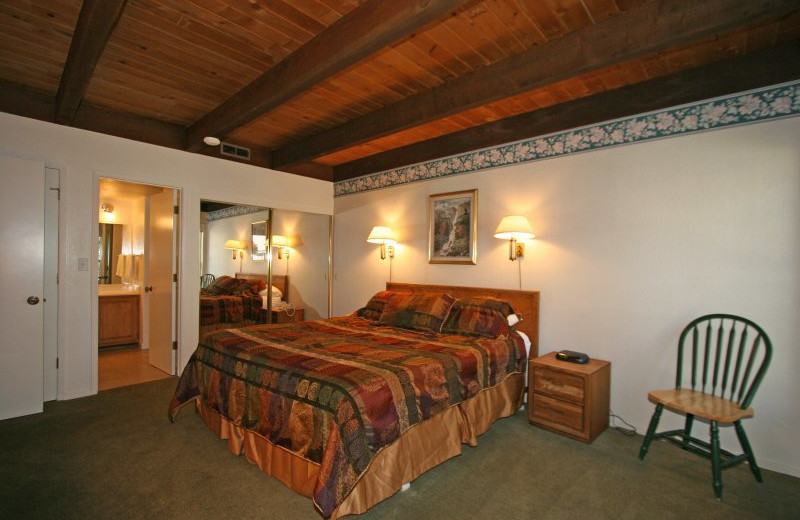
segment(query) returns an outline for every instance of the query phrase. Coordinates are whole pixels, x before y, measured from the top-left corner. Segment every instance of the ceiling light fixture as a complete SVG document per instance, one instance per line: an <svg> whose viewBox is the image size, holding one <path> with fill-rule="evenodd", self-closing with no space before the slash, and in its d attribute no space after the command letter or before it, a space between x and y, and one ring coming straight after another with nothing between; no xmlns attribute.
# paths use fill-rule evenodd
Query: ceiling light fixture
<svg viewBox="0 0 800 520"><path fill-rule="evenodd" d="M210 146L219 146L221 142L220 139L212 136L207 136L203 138L203 142L207 145Z"/></svg>

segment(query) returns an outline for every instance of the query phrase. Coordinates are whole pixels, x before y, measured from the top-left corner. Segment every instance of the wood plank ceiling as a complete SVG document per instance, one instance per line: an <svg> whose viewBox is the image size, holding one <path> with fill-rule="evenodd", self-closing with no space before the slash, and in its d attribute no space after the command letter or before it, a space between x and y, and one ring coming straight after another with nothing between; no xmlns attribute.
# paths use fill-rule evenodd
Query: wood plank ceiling
<svg viewBox="0 0 800 520"><path fill-rule="evenodd" d="M251 148L253 164L328 180L339 180L452 154L642 112L800 78L800 2L793 0L94 0L4 0L0 5L0 110L217 157L220 148L203 145L204 136Z"/></svg>

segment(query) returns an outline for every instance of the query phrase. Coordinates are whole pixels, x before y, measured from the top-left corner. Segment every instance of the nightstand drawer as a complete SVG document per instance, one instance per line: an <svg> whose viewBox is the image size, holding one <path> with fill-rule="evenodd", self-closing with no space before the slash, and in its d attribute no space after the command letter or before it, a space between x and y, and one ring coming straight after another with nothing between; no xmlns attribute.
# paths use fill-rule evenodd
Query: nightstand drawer
<svg viewBox="0 0 800 520"><path fill-rule="evenodd" d="M536 366L534 369L534 389L537 394L540 393L567 400L580 404L584 403L584 378L582 377L548 369Z"/></svg>
<svg viewBox="0 0 800 520"><path fill-rule="evenodd" d="M534 422L542 421L553 427L560 428L567 428L579 432L583 430L584 407L539 394L534 394L532 413L532 418Z"/></svg>

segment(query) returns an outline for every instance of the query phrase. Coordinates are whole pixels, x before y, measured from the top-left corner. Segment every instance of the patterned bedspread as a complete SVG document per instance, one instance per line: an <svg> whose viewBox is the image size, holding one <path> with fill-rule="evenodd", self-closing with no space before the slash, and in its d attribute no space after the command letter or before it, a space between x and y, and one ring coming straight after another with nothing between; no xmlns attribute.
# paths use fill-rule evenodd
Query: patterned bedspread
<svg viewBox="0 0 800 520"><path fill-rule="evenodd" d="M263 304L263 298L257 294L225 295L217 295L201 294L200 301L200 325L204 326L219 323L242 323L246 320L259 321Z"/></svg>
<svg viewBox="0 0 800 520"><path fill-rule="evenodd" d="M510 373L523 371L526 357L522 339L515 333L495 339L424 333L386 326L354 315L323 320L282 325L265 325L213 332L203 340L182 373L169 409L172 419L183 404L197 398L226 418L321 466L313 500L326 518L349 493L379 449L390 444L410 427L502 381Z"/></svg>

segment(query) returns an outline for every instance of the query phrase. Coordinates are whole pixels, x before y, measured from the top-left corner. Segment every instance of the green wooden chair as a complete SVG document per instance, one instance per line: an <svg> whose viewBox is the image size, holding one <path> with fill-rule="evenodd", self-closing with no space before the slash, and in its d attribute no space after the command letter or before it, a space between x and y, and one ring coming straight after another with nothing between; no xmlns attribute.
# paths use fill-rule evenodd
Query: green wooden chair
<svg viewBox="0 0 800 520"><path fill-rule="evenodd" d="M211 283L215 281L215 275L211 274L203 274L205 275L201 275L201 289L204 289L208 287Z"/></svg>
<svg viewBox="0 0 800 520"><path fill-rule="evenodd" d="M681 333L679 341L675 389L650 391L647 398L656 405L639 454L640 459L644 460L653 439L665 438L687 450L711 459L713 488L717 499L722 499L722 469L747 461L757 481L762 482L762 476L741 422L755 414L750 405L769 365L773 348L769 337L756 323L744 318L727 314L711 314L694 319ZM719 425L733 424L743 452L738 456L720 448ZM664 408L685 415L685 428L655 433ZM695 417L710 421L710 442L690 436ZM688 388L684 384L684 376L689 378Z"/></svg>

